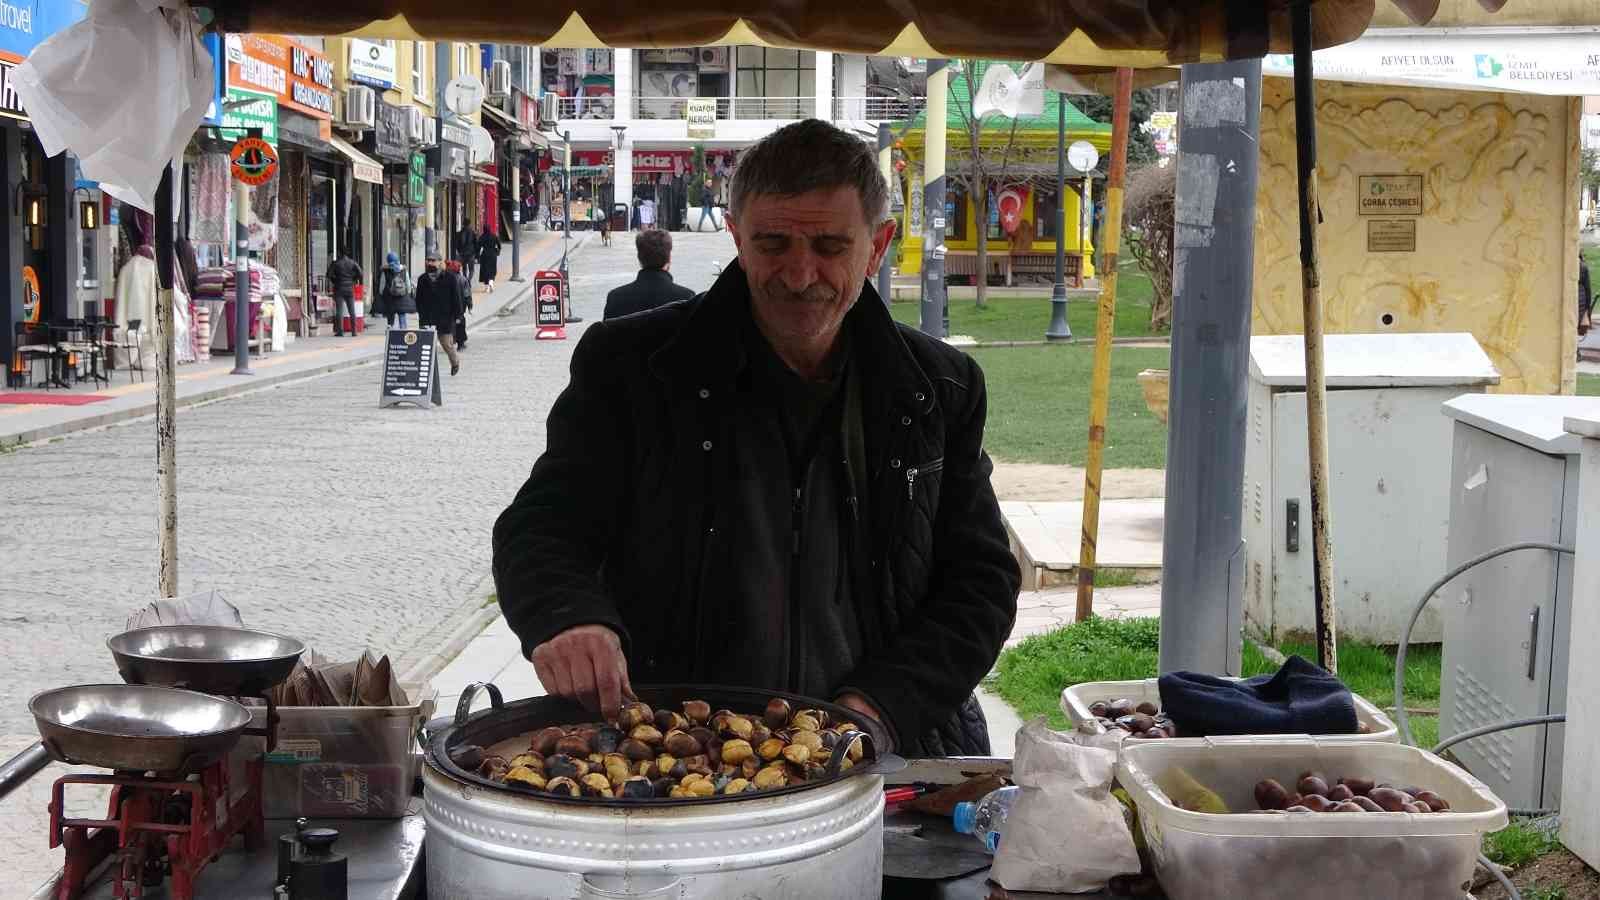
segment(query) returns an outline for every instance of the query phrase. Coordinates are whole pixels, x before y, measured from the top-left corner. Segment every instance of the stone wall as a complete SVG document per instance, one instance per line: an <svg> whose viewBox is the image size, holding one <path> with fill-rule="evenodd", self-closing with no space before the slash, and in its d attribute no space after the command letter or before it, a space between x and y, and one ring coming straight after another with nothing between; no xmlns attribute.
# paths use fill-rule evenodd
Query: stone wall
<svg viewBox="0 0 1600 900"><path fill-rule="evenodd" d="M1321 282L1329 332L1473 332L1502 374L1499 391L1511 393L1572 393L1575 388L1578 130L1579 99L1571 98L1318 82ZM1253 331L1258 335L1302 332L1292 81L1268 77L1263 84L1255 262ZM1369 217L1358 214L1359 175L1421 174L1421 215L1380 217L1415 221L1415 252L1368 252Z"/></svg>

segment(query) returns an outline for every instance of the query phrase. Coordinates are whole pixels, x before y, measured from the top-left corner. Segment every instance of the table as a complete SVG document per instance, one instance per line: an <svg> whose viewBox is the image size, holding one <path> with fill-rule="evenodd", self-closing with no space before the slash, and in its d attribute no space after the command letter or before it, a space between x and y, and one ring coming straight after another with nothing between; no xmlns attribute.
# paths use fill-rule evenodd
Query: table
<svg viewBox="0 0 1600 900"><path fill-rule="evenodd" d="M413 798L406 817L398 819L313 819L313 827L333 827L342 834L334 849L349 857L349 900L409 900L425 895L422 849L425 826L421 811L421 798ZM294 829L294 820L268 820L266 846L259 850L226 852L200 874L195 900L234 900L269 897L276 878L276 843L278 836ZM84 900L113 900L113 886L102 878L84 892ZM162 888L145 888L144 900L166 900L169 896L165 883ZM30 900L53 900L54 880L33 894Z"/></svg>

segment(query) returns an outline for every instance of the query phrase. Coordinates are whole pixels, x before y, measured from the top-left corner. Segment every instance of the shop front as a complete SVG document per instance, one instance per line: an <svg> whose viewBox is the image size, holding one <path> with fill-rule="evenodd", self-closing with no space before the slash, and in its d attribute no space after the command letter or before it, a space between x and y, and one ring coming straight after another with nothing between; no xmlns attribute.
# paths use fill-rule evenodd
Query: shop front
<svg viewBox="0 0 1600 900"><path fill-rule="evenodd" d="M376 285L376 275L390 252L396 253L412 271L420 271L421 260L412 258L411 230L415 225L415 217L406 186L412 159L409 107L390 103L379 97L377 108L377 124L360 147L382 166L382 183L368 191L376 225L371 238L365 245L370 253L370 260L360 260L371 287ZM397 196L393 186L397 181L402 186Z"/></svg>
<svg viewBox="0 0 1600 900"><path fill-rule="evenodd" d="M440 127L439 145L427 152L429 168L433 169L436 177L433 214L434 237L438 244L434 249L444 251L450 249L453 236L464 227L475 232L473 217L472 190L473 186L469 150L471 135L469 129L445 121Z"/></svg>
<svg viewBox="0 0 1600 900"><path fill-rule="evenodd" d="M571 183L574 228L592 228L596 210L614 210L616 203L628 202L627 221L614 214L612 222L613 229L640 228L644 218L653 218L654 226L676 231L694 223L684 219L695 211L688 210L689 198L699 195L690 189L695 170L695 148L685 147L653 149L634 148L631 152L632 170L631 196L617 197L615 155L610 148L573 149ZM725 204L728 186L739 150L731 148L706 148L705 166L713 181L713 194L716 202ZM560 219L563 169L548 156L541 159L553 198L551 219Z"/></svg>

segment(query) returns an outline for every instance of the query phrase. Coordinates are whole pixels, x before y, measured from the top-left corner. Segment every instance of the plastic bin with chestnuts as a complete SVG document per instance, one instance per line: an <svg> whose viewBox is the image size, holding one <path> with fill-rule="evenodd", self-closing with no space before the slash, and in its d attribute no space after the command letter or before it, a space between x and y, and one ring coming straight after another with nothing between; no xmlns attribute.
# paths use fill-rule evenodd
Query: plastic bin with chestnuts
<svg viewBox="0 0 1600 900"><path fill-rule="evenodd" d="M1060 707L1075 730L1096 734L1119 728L1128 731L1136 739L1158 739L1184 737L1180 727L1170 719L1160 707L1161 698L1157 678L1139 680L1082 683L1068 687L1061 694ZM1359 695L1352 695L1358 720L1364 731L1355 734L1317 736L1324 740L1399 743L1398 728L1380 709Z"/></svg>

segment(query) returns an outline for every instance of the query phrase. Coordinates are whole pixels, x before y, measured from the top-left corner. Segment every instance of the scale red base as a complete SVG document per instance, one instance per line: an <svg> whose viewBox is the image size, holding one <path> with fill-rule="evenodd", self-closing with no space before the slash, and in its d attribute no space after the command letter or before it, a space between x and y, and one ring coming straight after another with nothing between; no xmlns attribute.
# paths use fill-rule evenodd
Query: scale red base
<svg viewBox="0 0 1600 900"><path fill-rule="evenodd" d="M563 301L566 294L566 281L562 272L555 270L540 270L535 273L535 301L534 308L535 340L565 340L567 336L565 329L565 305Z"/></svg>

